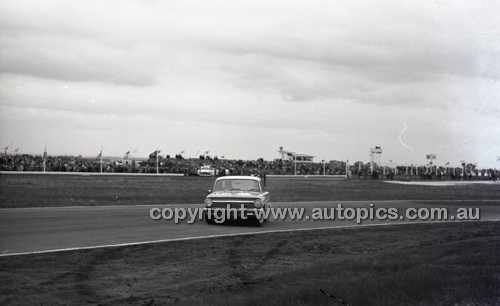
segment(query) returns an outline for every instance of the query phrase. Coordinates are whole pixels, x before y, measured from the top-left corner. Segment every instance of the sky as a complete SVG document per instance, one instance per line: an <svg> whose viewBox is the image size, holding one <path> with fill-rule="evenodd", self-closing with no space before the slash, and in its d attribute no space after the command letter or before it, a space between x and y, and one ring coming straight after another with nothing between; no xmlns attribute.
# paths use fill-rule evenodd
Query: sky
<svg viewBox="0 0 500 306"><path fill-rule="evenodd" d="M97 156L102 148L104 156L120 156L130 150L135 157L145 157L158 148L165 154L195 157L209 150L209 155L235 159L278 159L278 148L316 156L315 161L330 160L369 161L369 149L379 145L383 150L381 162L385 164L426 164L426 154L436 154L436 164L460 165L461 161L477 163L479 167L500 168L500 2L494 1L124 1L21 1L0 2L0 145L12 155L17 147L20 153L41 154L46 146L49 155L72 155Z"/></svg>

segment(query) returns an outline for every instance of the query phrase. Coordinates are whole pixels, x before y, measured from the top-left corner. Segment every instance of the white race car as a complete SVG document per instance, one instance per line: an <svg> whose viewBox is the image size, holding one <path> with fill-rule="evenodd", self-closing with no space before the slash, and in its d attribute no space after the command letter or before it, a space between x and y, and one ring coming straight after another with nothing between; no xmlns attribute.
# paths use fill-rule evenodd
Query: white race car
<svg viewBox="0 0 500 306"><path fill-rule="evenodd" d="M214 169L209 165L205 165L198 169L197 174L200 176L215 176L215 169Z"/></svg>
<svg viewBox="0 0 500 306"><path fill-rule="evenodd" d="M269 192L264 190L262 183L260 178L251 176L225 176L217 179L212 190L205 200L205 219L208 224L222 223L220 218L224 217L224 220L231 219L250 219L258 226L262 226L267 219L271 207L270 200L270 196ZM219 220L216 219L219 215Z"/></svg>

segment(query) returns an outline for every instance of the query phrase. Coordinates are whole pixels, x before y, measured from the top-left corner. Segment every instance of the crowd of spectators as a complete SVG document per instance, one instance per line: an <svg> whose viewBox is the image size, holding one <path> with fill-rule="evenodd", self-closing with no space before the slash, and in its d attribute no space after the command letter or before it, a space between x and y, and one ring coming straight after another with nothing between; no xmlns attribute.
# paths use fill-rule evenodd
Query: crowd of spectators
<svg viewBox="0 0 500 306"><path fill-rule="evenodd" d="M103 159L102 164L102 172L157 173L157 163L159 173L179 173L187 175L196 175L199 168L204 165L209 165L213 167L218 175L246 175L259 174L263 172L267 174L278 174L322 175L325 169L325 174L345 174L345 163L333 161L324 165L320 163L297 163L296 168L293 162L280 160L266 161L262 159L254 160L232 160L207 157L186 159L181 157L173 158L159 156L158 162L155 158L143 159L119 160ZM101 160L85 158L78 156L47 156L45 163L45 171L52 172L101 172ZM44 156L35 156L27 154L17 155L1 155L0 160L0 171L44 171Z"/></svg>
<svg viewBox="0 0 500 306"><path fill-rule="evenodd" d="M373 169L369 163L357 162L346 167L346 161L331 161L323 163L304 163L278 159L271 161L267 161L261 158L254 160L238 160L220 159L216 157L204 156L186 159L179 155L174 158L167 156L162 156L145 159L116 160L92 158L85 158L81 156L47 156L45 160L43 156L25 154L7 155L0 156L0 171L40 171L55 172L96 172L117 173L174 173L188 176L197 175L201 166L210 165L215 171L216 175L303 175L346 175L346 169L348 177L359 179L393 179L397 178L420 179L424 180L431 179L498 179L499 171L492 169L477 169L471 164L465 164L460 167L440 167L427 165L423 166L399 166L385 167L374 165Z"/></svg>

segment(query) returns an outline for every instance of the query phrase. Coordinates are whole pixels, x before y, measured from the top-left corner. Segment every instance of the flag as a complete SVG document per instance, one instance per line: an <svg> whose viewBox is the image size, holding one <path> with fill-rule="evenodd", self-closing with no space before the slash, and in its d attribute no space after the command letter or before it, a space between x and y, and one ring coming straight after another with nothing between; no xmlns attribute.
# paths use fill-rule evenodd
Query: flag
<svg viewBox="0 0 500 306"><path fill-rule="evenodd" d="M124 156L123 159L128 159L129 157L130 151L127 151Z"/></svg>
<svg viewBox="0 0 500 306"><path fill-rule="evenodd" d="M450 164L450 162L447 162L445 165L445 166Z"/></svg>
<svg viewBox="0 0 500 306"><path fill-rule="evenodd" d="M160 154L161 150L156 150L150 154L149 157L150 158L156 158L159 152Z"/></svg>
<svg viewBox="0 0 500 306"><path fill-rule="evenodd" d="M96 159L100 159L102 156L102 151L97 155Z"/></svg>
<svg viewBox="0 0 500 306"><path fill-rule="evenodd" d="M43 156L45 160L47 157L47 150L45 145Z"/></svg>
<svg viewBox="0 0 500 306"><path fill-rule="evenodd" d="M14 150L17 154L19 151L20 147L18 147Z"/></svg>

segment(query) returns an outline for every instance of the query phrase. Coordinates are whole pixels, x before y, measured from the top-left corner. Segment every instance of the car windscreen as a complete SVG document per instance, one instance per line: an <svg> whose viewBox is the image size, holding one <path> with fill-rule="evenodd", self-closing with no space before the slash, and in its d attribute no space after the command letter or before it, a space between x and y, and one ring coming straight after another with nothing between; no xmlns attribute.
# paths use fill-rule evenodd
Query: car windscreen
<svg viewBox="0 0 500 306"><path fill-rule="evenodd" d="M233 180L227 179L229 180L220 180L216 182L214 189L214 191L244 191L246 192L251 191L255 191L260 192L260 190L258 181L254 180L235 179Z"/></svg>

